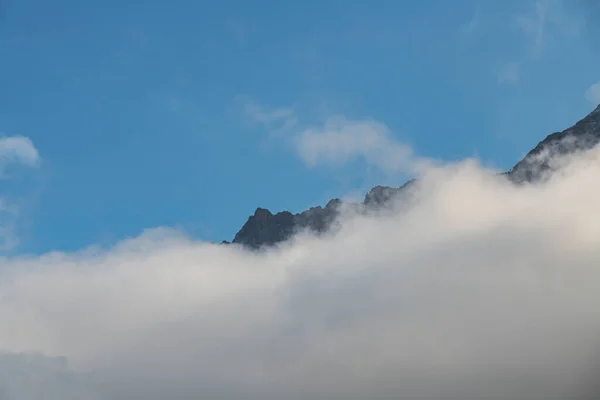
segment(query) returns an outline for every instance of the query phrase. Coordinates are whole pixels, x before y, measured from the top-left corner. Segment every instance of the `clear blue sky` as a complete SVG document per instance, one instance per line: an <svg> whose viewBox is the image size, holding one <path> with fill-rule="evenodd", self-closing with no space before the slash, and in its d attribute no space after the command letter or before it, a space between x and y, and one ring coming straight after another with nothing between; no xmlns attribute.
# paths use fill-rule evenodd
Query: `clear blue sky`
<svg viewBox="0 0 600 400"><path fill-rule="evenodd" d="M299 153L292 138L309 128L323 127L328 117L341 116L348 121L368 120L386 127L387 142L408 144L416 155L451 161L475 155L494 167L506 169L547 134L565 128L590 111L600 99L600 49L599 11L592 1L528 0L483 1L471 0L373 1L170 1L0 0L0 135L28 137L42 160L35 168L23 168L1 181L3 198L15 207L3 221L19 242L12 252L36 252L77 249L93 244L107 244L156 226L177 226L204 240L230 239L257 206L295 211L381 183L400 185L410 173L380 173L377 160L359 157L354 162L335 152L336 162L327 164Z"/></svg>

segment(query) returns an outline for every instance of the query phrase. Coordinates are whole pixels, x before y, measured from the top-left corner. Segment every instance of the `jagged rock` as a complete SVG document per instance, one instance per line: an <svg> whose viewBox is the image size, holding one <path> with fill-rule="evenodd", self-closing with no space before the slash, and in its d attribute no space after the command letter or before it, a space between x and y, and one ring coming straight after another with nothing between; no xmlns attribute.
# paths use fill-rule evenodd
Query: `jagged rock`
<svg viewBox="0 0 600 400"><path fill-rule="evenodd" d="M265 245L272 245L286 240L299 231L303 229L307 229L316 233L322 233L327 231L339 213L339 207L342 201L338 199L331 199L323 209L321 206L314 207L295 215L286 211L278 213L273 215L269 210L260 208L255 211L254 215L249 218L242 228L236 235L231 243L241 244L255 249Z"/></svg>
<svg viewBox="0 0 600 400"><path fill-rule="evenodd" d="M322 233L329 229L331 224L339 214L339 207L341 204L341 200L336 198L329 201L324 208L319 206L310 208L310 209L296 215L294 220L299 229L309 229L317 233Z"/></svg>
<svg viewBox="0 0 600 400"><path fill-rule="evenodd" d="M397 188L385 186L378 185L371 189L366 195L364 199L363 204L368 208L374 209L379 208L388 204L390 200L395 199L402 193L407 193L406 189L408 189L417 179L411 179L401 186Z"/></svg>
<svg viewBox="0 0 600 400"><path fill-rule="evenodd" d="M241 229L235 236L232 243L239 244L255 249L285 241L299 231L306 229L318 235L329 231L339 214L341 205L353 206L359 210L368 211L377 211L384 207L391 199L395 199L416 180L411 180L401 187L397 188L382 186L375 187L367 194L363 202L356 204L345 203L336 198L329 201L324 208L320 206L313 207L300 213L294 215L286 211L274 215L267 209L258 208L253 216L249 217L247 221Z"/></svg>
<svg viewBox="0 0 600 400"><path fill-rule="evenodd" d="M556 156L562 156L580 151L591 149L600 141L600 104L595 110L571 127L563 131L550 134L542 141L511 169L507 174L511 180L517 183L531 182L541 180L544 175L558 167L557 165L552 165L552 160L556 160Z"/></svg>
<svg viewBox="0 0 600 400"><path fill-rule="evenodd" d="M294 215L286 210L273 215L268 209L258 208L235 236L232 242L255 249L276 244L285 241L300 230L307 229L317 233L328 232L339 213L339 209L342 203L338 198L329 201L324 208L318 206ZM555 168L550 161L556 156L569 154L578 151L590 149L600 142L600 104L595 110L572 127L560 132L554 133L548 136L542 141L511 169L502 174L515 183L533 182L542 178L545 173ZM400 187L375 186L366 195L362 203L353 205L368 211L377 211L389 205L392 200L399 199L402 195L410 193L409 188L417 181L413 178Z"/></svg>
<svg viewBox="0 0 600 400"><path fill-rule="evenodd" d="M268 209L257 208L253 216L251 216L241 229L235 236L232 242L245 245L251 248L258 248L264 245L272 245L288 239L295 232L295 222L293 214L286 211L273 214Z"/></svg>

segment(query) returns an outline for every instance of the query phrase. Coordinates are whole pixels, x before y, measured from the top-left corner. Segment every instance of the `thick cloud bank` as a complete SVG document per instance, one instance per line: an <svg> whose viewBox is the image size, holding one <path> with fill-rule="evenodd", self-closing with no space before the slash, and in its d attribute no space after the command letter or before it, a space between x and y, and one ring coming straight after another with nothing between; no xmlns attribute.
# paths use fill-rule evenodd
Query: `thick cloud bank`
<svg viewBox="0 0 600 400"><path fill-rule="evenodd" d="M3 259L0 266L0 346L6 355L0 358L0 399L62 398L55 391L64 390L65 396L100 399L433 399L561 399L594 398L595 365L600 362L600 152L592 151L543 184L518 187L471 161L430 170L415 187L413 202L376 216L345 216L336 235L317 239L306 235L266 253L251 253L236 247L199 243L170 230L155 230L105 251L91 249L75 254L47 254L42 257ZM34 363L25 354L34 351L49 357L64 356L69 362L37 356ZM55 397L34 395L46 386Z"/></svg>
<svg viewBox="0 0 600 400"><path fill-rule="evenodd" d="M35 399L56 400L94 400L99 398L94 392L90 383L86 382L86 378L76 375L69 370L65 359L58 357L45 357L40 354L29 353L31 354L0 354L0 399L23 400Z"/></svg>

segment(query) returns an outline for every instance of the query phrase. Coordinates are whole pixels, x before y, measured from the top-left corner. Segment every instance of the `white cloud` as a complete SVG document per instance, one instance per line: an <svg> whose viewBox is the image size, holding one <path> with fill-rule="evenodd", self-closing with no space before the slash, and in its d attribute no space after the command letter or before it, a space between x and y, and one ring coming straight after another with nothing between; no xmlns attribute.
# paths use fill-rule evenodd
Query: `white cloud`
<svg viewBox="0 0 600 400"><path fill-rule="evenodd" d="M13 136L9 137L0 137L0 175L3 175L5 168L11 164L21 164L30 167L34 167L38 165L40 161L39 153L29 138L21 136Z"/></svg>
<svg viewBox="0 0 600 400"><path fill-rule="evenodd" d="M37 167L41 160L38 151L29 138L21 136L5 136L0 138L0 178L7 179L6 169L12 165L20 165L28 167ZM17 229L19 213L19 205L10 200L10 193L2 193L0 196L0 251L6 251L14 249L19 244L19 239L17 233Z"/></svg>
<svg viewBox="0 0 600 400"><path fill-rule="evenodd" d="M302 126L293 108L284 107L272 108L259 105L246 99L243 104L244 112L253 122L262 124L269 132L290 140L294 150L305 164L311 168L321 165L331 165L339 167L359 159L388 173L415 173L428 165L432 161L414 157L412 149L407 145L397 141L387 126L370 118L356 119L349 119L342 115L337 115L327 118L322 126Z"/></svg>
<svg viewBox="0 0 600 400"><path fill-rule="evenodd" d="M407 209L380 216L345 216L339 233L319 239L306 236L266 253L250 253L237 248L203 243L164 230L126 241L105 252L60 253L0 259L0 346L7 352L39 351L47 355L68 357L73 377L89 376L99 398L108 399L315 399L376 399L409 398L478 400L483 398L554 399L578 398L576 390L594 389L596 360L600 329L597 303L600 290L600 218L596 210L600 200L600 151L595 151L544 185L516 187L471 161L429 169L415 189L417 202ZM586 371L593 379L586 383Z"/></svg>
<svg viewBox="0 0 600 400"><path fill-rule="evenodd" d="M279 134L284 133L295 127L298 123L298 119L293 109L284 107L270 107L264 106L252 101L245 97L241 97L243 110L244 115L253 122L263 125L266 128L273 134Z"/></svg>
<svg viewBox="0 0 600 400"><path fill-rule="evenodd" d="M599 105L600 103L600 82L593 84L585 93L585 98L594 105Z"/></svg>
<svg viewBox="0 0 600 400"><path fill-rule="evenodd" d="M502 66L498 74L498 84L514 85L518 83L520 78L520 66L518 62L509 62Z"/></svg>
<svg viewBox="0 0 600 400"><path fill-rule="evenodd" d="M402 172L412 172L419 163L417 159L413 157L412 149L408 146L395 141L390 131L385 125L371 119L355 120L349 120L342 116L335 116L327 120L323 127L315 127L306 129L295 136L295 142L299 156L308 166L313 167L319 164L343 165L356 159L361 158L370 165L378 166L383 171L395 173Z"/></svg>

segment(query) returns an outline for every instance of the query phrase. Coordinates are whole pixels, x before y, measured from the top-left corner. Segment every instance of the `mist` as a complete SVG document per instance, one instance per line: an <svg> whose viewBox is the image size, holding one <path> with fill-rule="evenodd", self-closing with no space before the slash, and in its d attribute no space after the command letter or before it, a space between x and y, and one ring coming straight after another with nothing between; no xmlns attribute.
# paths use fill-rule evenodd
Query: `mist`
<svg viewBox="0 0 600 400"><path fill-rule="evenodd" d="M153 229L106 250L92 246L77 252L3 258L0 267L0 399L54 399L368 399L566 399L594 397L594 379L599 355L600 239L600 150L592 150L572 161L542 184L515 185L473 160L428 168L413 189L411 199L376 214L343 213L335 232L318 238L304 233L278 247L262 252L196 241L184 233L168 228Z"/></svg>

